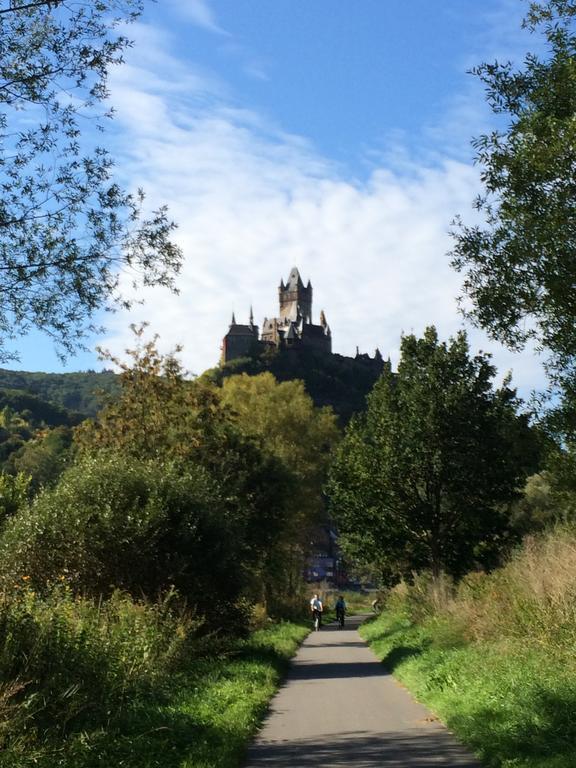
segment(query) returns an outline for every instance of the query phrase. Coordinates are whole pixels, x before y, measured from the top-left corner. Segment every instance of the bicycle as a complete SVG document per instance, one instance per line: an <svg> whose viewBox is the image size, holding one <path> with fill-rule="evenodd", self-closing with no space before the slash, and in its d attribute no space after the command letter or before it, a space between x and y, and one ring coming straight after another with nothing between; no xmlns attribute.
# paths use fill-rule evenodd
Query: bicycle
<svg viewBox="0 0 576 768"><path fill-rule="evenodd" d="M344 628L345 622L345 612L342 610L340 610L336 612L336 619L341 629Z"/></svg>
<svg viewBox="0 0 576 768"><path fill-rule="evenodd" d="M321 627L321 612L317 610L313 610L313 621L314 631L319 631Z"/></svg>

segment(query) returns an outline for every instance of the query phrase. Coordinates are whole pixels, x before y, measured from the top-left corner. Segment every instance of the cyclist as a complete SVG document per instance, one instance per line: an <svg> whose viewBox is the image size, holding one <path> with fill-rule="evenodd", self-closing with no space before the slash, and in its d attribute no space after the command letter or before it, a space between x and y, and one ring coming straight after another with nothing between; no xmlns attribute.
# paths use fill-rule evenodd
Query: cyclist
<svg viewBox="0 0 576 768"><path fill-rule="evenodd" d="M314 594L310 602L310 608L312 613L314 625L315 630L317 631L321 628L322 624L322 620L323 606L322 602L319 597L318 594Z"/></svg>
<svg viewBox="0 0 576 768"><path fill-rule="evenodd" d="M343 596L339 596L336 602L335 606L336 618L341 628L344 628L344 624L346 609L346 604Z"/></svg>

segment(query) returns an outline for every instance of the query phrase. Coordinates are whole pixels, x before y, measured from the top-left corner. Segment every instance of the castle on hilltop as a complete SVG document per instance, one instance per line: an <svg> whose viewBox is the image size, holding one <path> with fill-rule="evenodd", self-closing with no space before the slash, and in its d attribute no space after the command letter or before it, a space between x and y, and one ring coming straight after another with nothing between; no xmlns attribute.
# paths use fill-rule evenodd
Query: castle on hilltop
<svg viewBox="0 0 576 768"><path fill-rule="evenodd" d="M320 324L312 323L312 286L309 280L305 286L298 271L295 266L291 271L287 283L282 278L279 288L279 317L263 319L262 334L254 323L253 312L251 307L248 325L238 324L233 313L229 329L223 339L221 360L222 364L241 357L254 357L268 347L274 347L281 350L291 349L295 350L304 349L314 350L327 355L332 355L332 335L323 310L320 313ZM374 358L357 353L356 359L362 358L382 364L382 356L377 348Z"/></svg>

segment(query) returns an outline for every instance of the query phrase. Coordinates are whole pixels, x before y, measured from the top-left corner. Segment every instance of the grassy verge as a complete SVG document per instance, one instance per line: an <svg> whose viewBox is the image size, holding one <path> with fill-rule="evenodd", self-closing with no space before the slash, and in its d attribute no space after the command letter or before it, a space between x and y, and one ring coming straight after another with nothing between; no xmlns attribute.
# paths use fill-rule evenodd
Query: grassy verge
<svg viewBox="0 0 576 768"><path fill-rule="evenodd" d="M411 690L418 700L427 705L491 768L573 768L576 764L576 660L571 650L550 647L526 638L507 637L473 642L465 639L458 624L446 617L428 618L416 623L402 610L388 611L362 627L361 633L395 676Z"/></svg>
<svg viewBox="0 0 576 768"><path fill-rule="evenodd" d="M180 647L177 659L168 661L159 654L152 670L140 669L138 684L129 684L127 675L154 652L155 645L151 642L138 653L131 648L142 639L146 612L122 599L114 618L114 628L118 635L122 629L122 641L107 646L114 659L98 684L106 693L92 708L88 696L83 696L84 708L70 706L83 686L92 693L97 690L94 680L87 681L87 670L96 676L97 670L88 664L81 674L74 666L74 649L80 661L91 650L93 658L96 651L86 640L86 625L79 626L77 603L60 601L74 620L66 624L64 615L51 618L49 627L40 624L38 606L25 616L28 635L32 619L36 619L34 642L30 647L38 658L34 665L28 664L29 686L23 678L13 677L10 690L0 684L0 733L3 743L0 759L1 768L107 768L114 766L129 768L237 768L249 741L285 671L289 660L308 631L306 627L290 623L280 623L255 632L246 640L212 642L211 648L189 653ZM51 677L46 676L47 665L45 650L54 651L54 637L60 637L60 652L67 651L69 664L57 667L54 661ZM113 696L110 669L119 670L126 665L121 682L122 689ZM132 643L123 643L128 631L127 619L139 611L131 625ZM62 715L59 722L55 718L54 701ZM183 635L182 622L174 628ZM23 622L13 621L12 627L21 627ZM166 642L159 639L154 643L167 647ZM50 691L54 692L51 706L48 702ZM70 684L76 673L79 683ZM163 665L161 675L154 670ZM3 657L9 657L7 644ZM163 617L161 627L167 626Z"/></svg>

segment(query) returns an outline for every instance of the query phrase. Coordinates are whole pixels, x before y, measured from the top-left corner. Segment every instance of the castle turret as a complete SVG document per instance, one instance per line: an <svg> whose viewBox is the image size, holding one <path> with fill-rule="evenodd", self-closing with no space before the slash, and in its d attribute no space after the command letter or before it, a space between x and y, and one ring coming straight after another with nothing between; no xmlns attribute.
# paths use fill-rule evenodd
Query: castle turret
<svg viewBox="0 0 576 768"><path fill-rule="evenodd" d="M230 326L228 331L223 340L221 351L221 361L225 363L233 359L240 357L251 356L257 352L259 344L259 331L258 327L254 325L252 308L250 308L250 317L248 325L239 324L236 322L235 313L233 312Z"/></svg>
<svg viewBox="0 0 576 768"><path fill-rule="evenodd" d="M295 266L291 271L285 287L282 280L279 288L280 320L291 321L296 322L301 316L305 323L312 323L312 288L310 280L305 288L298 270Z"/></svg>

